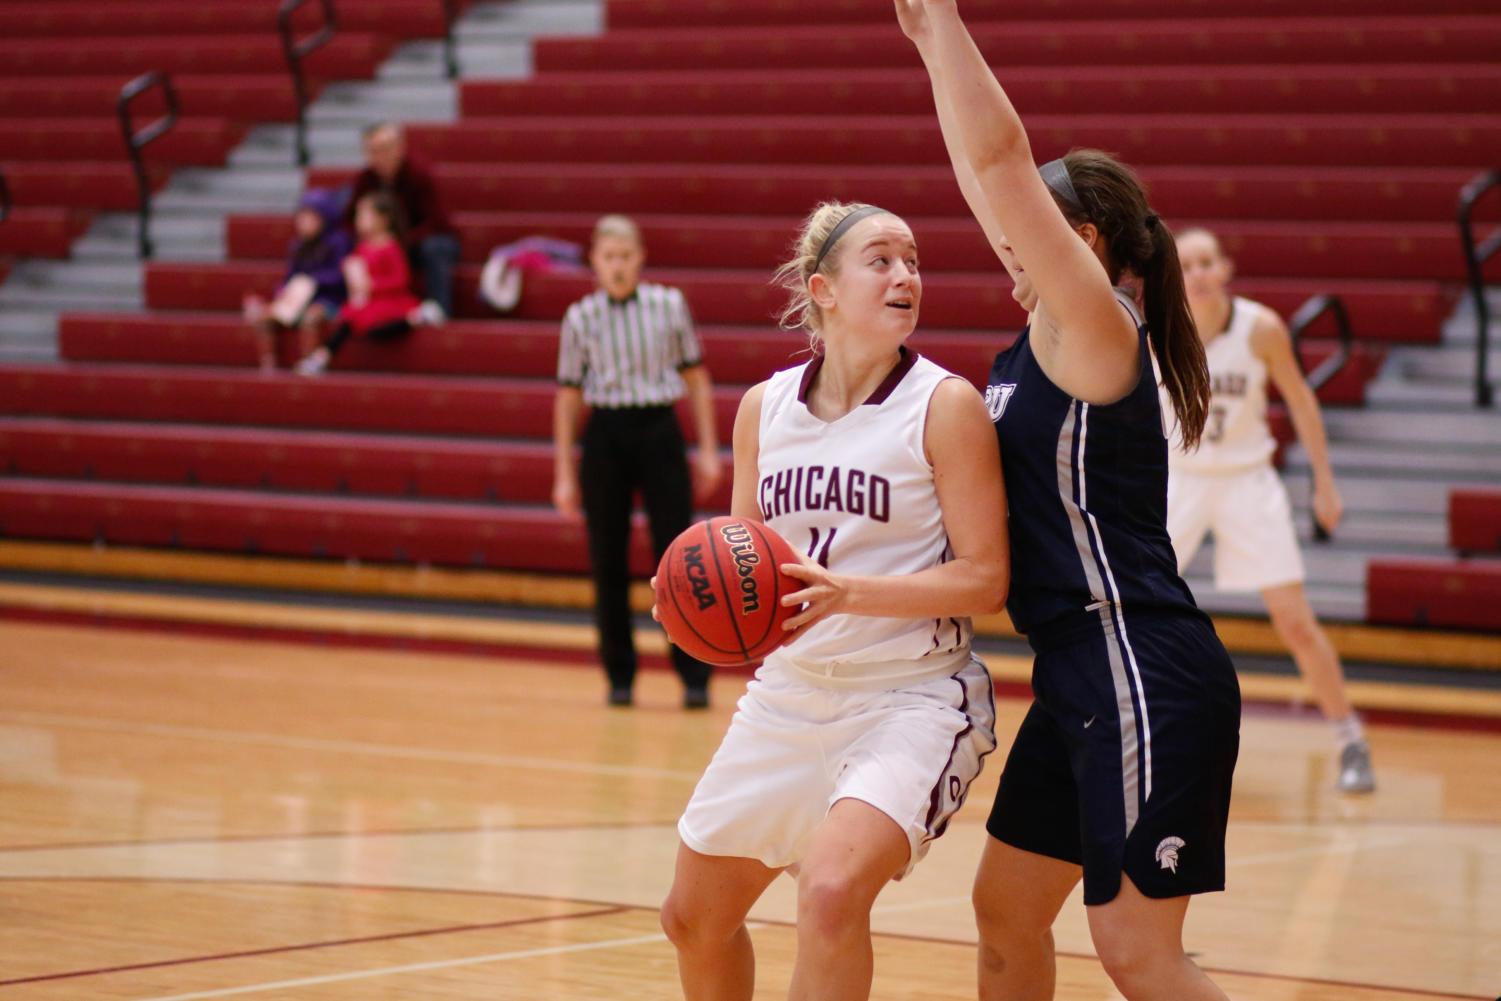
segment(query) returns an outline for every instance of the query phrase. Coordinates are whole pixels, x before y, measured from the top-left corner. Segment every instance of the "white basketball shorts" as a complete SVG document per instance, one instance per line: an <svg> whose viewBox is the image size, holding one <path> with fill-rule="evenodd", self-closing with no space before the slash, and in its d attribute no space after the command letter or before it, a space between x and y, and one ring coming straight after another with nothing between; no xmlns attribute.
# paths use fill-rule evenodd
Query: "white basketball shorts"
<svg viewBox="0 0 1501 1001"><path fill-rule="evenodd" d="M1172 470L1169 477L1167 525L1181 573L1189 565L1209 530L1214 534L1214 577L1216 589L1228 591L1255 591L1303 581L1305 574L1286 487L1269 463L1234 472L1207 473Z"/></svg>
<svg viewBox="0 0 1501 1001"><path fill-rule="evenodd" d="M906 688L869 691L817 687L773 665L762 665L740 701L726 736L696 788L677 828L685 845L701 854L753 858L777 870L798 863L810 848L815 831L835 802L848 798L864 801L892 819L907 835L911 851L904 877L921 859L962 803L986 756L996 748L994 698L988 670L972 657L957 673Z"/></svg>

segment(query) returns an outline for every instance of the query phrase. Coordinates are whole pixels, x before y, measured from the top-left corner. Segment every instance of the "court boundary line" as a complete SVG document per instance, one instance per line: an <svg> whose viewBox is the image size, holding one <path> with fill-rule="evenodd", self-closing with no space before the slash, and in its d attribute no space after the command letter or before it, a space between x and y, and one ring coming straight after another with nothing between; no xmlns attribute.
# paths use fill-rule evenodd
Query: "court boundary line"
<svg viewBox="0 0 1501 1001"><path fill-rule="evenodd" d="M0 854L166 847L176 845L247 844L287 840L325 840L393 837L557 832L562 833L613 830L640 830L654 827L671 828L677 824L674 819L617 822L484 825L402 829L397 828L167 837L76 842L0 844ZM1346 832L1378 829L1407 830L1426 827L1464 829L1501 828L1501 818L1494 820L1461 819L1367 818L1347 817L1309 820L1247 818L1231 823L1285 830L1293 829L1330 830ZM954 817L950 827L974 826L985 823L982 817L975 815Z"/></svg>
<svg viewBox="0 0 1501 1001"><path fill-rule="evenodd" d="M494 922L460 925L334 940L271 947L182 958L127 964L111 967L0 980L0 987L88 977L168 967L172 967L363 944L491 930L625 913L634 909L628 906L617 905L609 907L558 915L544 915Z"/></svg>
<svg viewBox="0 0 1501 1001"><path fill-rule="evenodd" d="M229 744L270 746L295 751L314 751L372 757L401 758L485 767L520 768L611 777L635 777L697 782L703 772L630 765L613 765L471 751L281 734L250 730L220 730L169 723L145 723L51 713L0 710L0 723L43 726L132 734L169 739L192 739Z"/></svg>
<svg viewBox="0 0 1501 1001"><path fill-rule="evenodd" d="M43 624L71 624L104 631L115 629L138 634L181 635L200 638L372 650L397 653L429 652L459 656L483 656L535 660L578 668L594 666L598 660L592 651L545 645L531 646L480 640L358 633L192 621L176 621L94 612L41 610L0 603L0 621ZM1458 732L1501 733L1501 717L1451 709L1408 709L1356 704L1367 723ZM1028 681L993 676L997 697L1032 698ZM1281 697L1263 698L1245 697L1243 705L1295 711L1305 702L1302 696L1294 700ZM642 650L639 667L651 670L666 670L672 666L666 655ZM719 669L719 676L749 676L750 671L739 668ZM1452 690L1442 684L1411 682L1413 689Z"/></svg>
<svg viewBox="0 0 1501 1001"><path fill-rule="evenodd" d="M296 882L280 880L236 879L221 880L205 877L128 877L0 876L0 884L11 882L71 882L174 883L234 885L308 886L360 890L448 893L522 899L540 902L567 903L592 906L617 912L660 913L660 909L645 905L493 890L435 888L415 886ZM1300 984L1353 988L1381 993L1406 994L1446 1001L1491 1001L1487 995L1446 992L1428 989L1202 965L1205 972ZM976 949L976 942L910 933L872 930L872 937ZM755 918L747 921L747 928L768 927L795 929L797 922L770 918ZM191 999L224 996L228 993L199 993L146 999L150 1001L187 1001ZM1098 962L1097 954L1056 950L1056 956ZM256 988L231 988L233 993L248 993L288 986L288 982L265 984ZM665 935L644 937L639 941L666 940ZM465 962L469 964L495 960L474 959ZM604 948L604 944L590 944L594 948Z"/></svg>

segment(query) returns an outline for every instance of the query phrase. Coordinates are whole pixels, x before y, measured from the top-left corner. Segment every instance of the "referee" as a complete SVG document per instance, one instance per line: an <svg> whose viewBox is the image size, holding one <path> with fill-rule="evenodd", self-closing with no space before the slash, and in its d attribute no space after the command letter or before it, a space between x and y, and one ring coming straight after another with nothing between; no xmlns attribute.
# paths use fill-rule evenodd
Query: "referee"
<svg viewBox="0 0 1501 1001"><path fill-rule="evenodd" d="M637 663L629 601L628 555L634 492L641 491L657 559L692 520L694 499L709 496L720 483L722 469L717 446L711 382L682 292L675 288L639 281L646 254L636 223L622 215L607 215L596 222L589 257L600 288L569 306L562 323L554 417L555 473L553 504L567 517L585 516L596 596L595 612L601 658L610 681L609 705L631 706ZM673 646L672 661L685 686L684 708L706 708L710 667ZM691 401L698 442L691 477L674 405L686 391ZM593 409L583 434L581 468L575 468L573 453L580 414L586 405Z"/></svg>

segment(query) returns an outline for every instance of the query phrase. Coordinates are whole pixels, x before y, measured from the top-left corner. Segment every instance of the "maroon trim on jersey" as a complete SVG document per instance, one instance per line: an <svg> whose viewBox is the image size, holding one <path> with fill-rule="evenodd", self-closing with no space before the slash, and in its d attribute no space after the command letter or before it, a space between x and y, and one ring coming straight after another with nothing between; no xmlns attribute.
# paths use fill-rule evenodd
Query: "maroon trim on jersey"
<svg viewBox="0 0 1501 1001"><path fill-rule="evenodd" d="M899 350L901 356L898 363L865 401L863 405L880 405L886 401L905 376L915 366L921 355L902 345ZM800 382L797 400L806 406L807 398L814 380L824 361L824 356L821 352L808 363Z"/></svg>

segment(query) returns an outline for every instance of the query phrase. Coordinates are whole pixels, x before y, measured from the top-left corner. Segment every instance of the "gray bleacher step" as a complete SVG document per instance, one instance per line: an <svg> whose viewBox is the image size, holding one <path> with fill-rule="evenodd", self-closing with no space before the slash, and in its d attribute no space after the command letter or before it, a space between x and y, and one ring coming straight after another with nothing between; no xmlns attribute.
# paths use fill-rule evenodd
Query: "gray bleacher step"
<svg viewBox="0 0 1501 1001"><path fill-rule="evenodd" d="M140 295L143 283L142 267L135 261L82 261L29 259L18 262L13 269L4 290L32 290L83 291L104 295Z"/></svg>
<svg viewBox="0 0 1501 1001"><path fill-rule="evenodd" d="M144 307L143 297L139 292L134 295L109 291L96 291L83 288L15 288L12 283L0 288L0 310L8 311L12 308L60 312L81 308L104 311L139 310Z"/></svg>
<svg viewBox="0 0 1501 1001"><path fill-rule="evenodd" d="M1420 414L1407 410L1370 406L1363 408L1329 408L1324 411L1325 424L1332 440L1353 440L1412 445L1432 443L1494 447L1501 443L1501 411L1454 410L1449 412Z"/></svg>
<svg viewBox="0 0 1501 1001"><path fill-rule="evenodd" d="M1477 362L1477 353L1473 345L1442 344L1428 347L1395 349L1390 352L1381 374L1382 379L1447 380L1462 380L1473 381ZM1488 353L1488 367L1492 374L1501 373L1501 324L1493 324L1494 346Z"/></svg>
<svg viewBox="0 0 1501 1001"><path fill-rule="evenodd" d="M1442 337L1444 345L1469 346L1473 349L1478 337L1478 317L1472 296L1466 287L1443 328ZM1491 316L1490 338L1493 345L1501 340L1501 286L1487 286L1486 297Z"/></svg>
<svg viewBox="0 0 1501 1001"><path fill-rule="evenodd" d="M12 342L23 343L38 340L56 340L58 323L56 312L52 310L20 307L7 304L0 311L0 346Z"/></svg>
<svg viewBox="0 0 1501 1001"><path fill-rule="evenodd" d="M533 70L531 39L518 33L516 36L476 42L461 37L456 46L456 57L462 77L486 79L517 79L529 76ZM382 65L376 77L384 81L426 80L442 78L447 70L442 42L414 42L404 46Z"/></svg>
<svg viewBox="0 0 1501 1001"><path fill-rule="evenodd" d="M1348 587L1364 587L1367 562L1378 553L1363 549L1338 549L1331 546L1303 547L1303 554L1308 581L1315 584ZM1186 577L1213 577L1214 543L1206 543L1190 564Z"/></svg>
<svg viewBox="0 0 1501 1001"><path fill-rule="evenodd" d="M1442 556L1447 546L1447 514L1347 511L1336 531L1334 541L1326 545L1359 547L1409 556ZM1306 551L1325 546L1311 541L1312 516L1308 506L1295 507L1294 522Z"/></svg>
<svg viewBox="0 0 1501 1001"><path fill-rule="evenodd" d="M358 129L373 122L382 120L444 122L456 121L458 110L456 88L447 80L424 81L420 80L400 81L379 80L372 82L341 83L328 86L309 110L308 121L313 126L335 126Z"/></svg>
<svg viewBox="0 0 1501 1001"><path fill-rule="evenodd" d="M604 4L598 0L509 0L509 2L477 5L460 19L455 28L463 40L493 38L497 32L515 33L522 32L531 35L563 34L578 35L600 34L605 24Z"/></svg>
<svg viewBox="0 0 1501 1001"><path fill-rule="evenodd" d="M1367 386L1367 403L1376 406L1419 410L1444 409L1462 409L1475 406L1475 384L1473 375L1466 379L1436 380L1427 379L1377 380ZM1493 396L1501 396L1501 377L1488 379L1493 389Z"/></svg>
<svg viewBox="0 0 1501 1001"><path fill-rule="evenodd" d="M168 185L154 200L153 211L158 216L218 216L238 212L290 212L302 188L303 173L292 164L289 154L286 162L231 169L190 168L175 172Z"/></svg>
<svg viewBox="0 0 1501 1001"><path fill-rule="evenodd" d="M293 125L260 125L250 131L243 142L231 152L228 161L229 167L276 168L295 165L296 132ZM360 135L362 126L380 115L373 115L349 124L321 124L309 127L307 138L312 165L359 165L363 160Z"/></svg>
<svg viewBox="0 0 1501 1001"><path fill-rule="evenodd" d="M195 213L153 213L149 230L156 258L176 260L223 261L226 254L224 227L222 217ZM73 259L106 259L111 260L136 259L138 254L138 218L135 214L107 213L95 217L88 231L73 246Z"/></svg>
<svg viewBox="0 0 1501 1001"><path fill-rule="evenodd" d="M1477 476L1441 480L1431 479L1364 478L1347 476L1338 479L1338 488L1347 511L1402 513L1437 515L1446 513L1448 493L1451 486L1466 482L1479 483L1493 482L1489 477ZM1295 507L1306 507L1311 482L1306 473L1290 472L1283 477Z"/></svg>
<svg viewBox="0 0 1501 1001"><path fill-rule="evenodd" d="M8 339L0 341L0 365L6 364L23 365L56 363L59 359L57 344L55 339L37 343L15 342Z"/></svg>
<svg viewBox="0 0 1501 1001"><path fill-rule="evenodd" d="M1314 584L1306 584L1305 591L1317 616L1324 621L1363 621L1365 617L1365 594L1363 586L1359 588ZM1213 614L1265 616L1265 608L1259 593L1241 593L1219 592L1214 589L1212 577L1186 577L1197 604L1206 611Z"/></svg>
<svg viewBox="0 0 1501 1001"><path fill-rule="evenodd" d="M1329 447L1330 460L1338 477L1363 474L1384 476L1437 477L1481 475L1501 479L1501 443L1494 448L1472 447L1447 447L1437 442L1422 448L1403 448L1381 443L1349 442L1332 442ZM1306 453L1299 444L1288 447L1283 470L1306 472L1311 468Z"/></svg>

